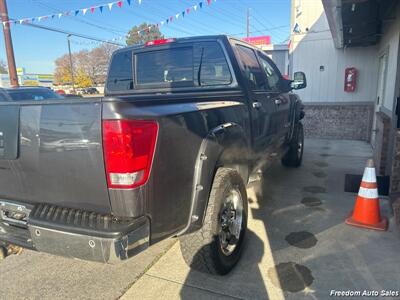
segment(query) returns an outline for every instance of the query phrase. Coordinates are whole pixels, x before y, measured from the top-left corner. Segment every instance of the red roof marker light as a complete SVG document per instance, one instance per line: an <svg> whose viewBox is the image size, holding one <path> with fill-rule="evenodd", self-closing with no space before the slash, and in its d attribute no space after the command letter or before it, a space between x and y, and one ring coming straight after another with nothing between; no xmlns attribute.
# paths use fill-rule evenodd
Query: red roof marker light
<svg viewBox="0 0 400 300"><path fill-rule="evenodd" d="M169 38L167 39L160 39L146 42L145 45L146 46L153 46L166 44L171 43L176 41L176 39L174 38Z"/></svg>

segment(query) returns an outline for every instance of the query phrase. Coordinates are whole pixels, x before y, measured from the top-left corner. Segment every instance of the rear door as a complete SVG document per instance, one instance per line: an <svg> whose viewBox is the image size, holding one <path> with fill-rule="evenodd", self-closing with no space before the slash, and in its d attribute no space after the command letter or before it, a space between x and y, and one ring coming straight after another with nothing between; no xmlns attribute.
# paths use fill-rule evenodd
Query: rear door
<svg viewBox="0 0 400 300"><path fill-rule="evenodd" d="M285 142L288 133L290 128L290 102L289 95L281 91L280 85L281 75L279 71L273 62L262 52L258 50L258 54L260 61L261 66L265 74L267 83L266 87L268 91L269 96L272 102L274 103L276 112L276 123L274 123L275 129L277 135L278 143L281 144Z"/></svg>
<svg viewBox="0 0 400 300"><path fill-rule="evenodd" d="M261 152L271 148L268 147L274 143L277 137L276 129L274 125L276 121L276 107L271 97L271 93L266 88L267 83L262 69L261 68L254 50L238 43L235 48L237 53L238 59L241 65L242 72L247 84L249 92L250 104L249 102L251 117L252 129L253 147L256 152Z"/></svg>

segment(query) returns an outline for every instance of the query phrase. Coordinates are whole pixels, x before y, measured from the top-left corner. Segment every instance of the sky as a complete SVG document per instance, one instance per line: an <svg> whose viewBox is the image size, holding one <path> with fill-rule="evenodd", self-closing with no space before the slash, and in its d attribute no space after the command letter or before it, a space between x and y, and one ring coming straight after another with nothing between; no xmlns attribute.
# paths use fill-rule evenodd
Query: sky
<svg viewBox="0 0 400 300"><path fill-rule="evenodd" d="M290 36L290 0L212 0L211 5L204 5L202 9L193 10L183 18L174 19L172 24L161 26L161 32L167 37L179 37L218 34L227 34L243 38L246 34L246 9L250 9L250 36L270 35L273 43L282 43ZM131 0L130 7L125 0L121 8L114 6L110 12L106 6L102 13L97 10L92 14L89 10L83 17L81 12L76 16L64 17L38 21L34 24L42 25L102 39L109 40L123 36L134 26L143 22L152 23L158 23L197 4L201 1L208 2L204 0L140 0ZM17 24L11 26L12 37L17 67L24 67L27 73L53 73L55 59L68 52L66 35ZM114 0L6 0L10 19L17 19L34 17L81 9L114 1ZM73 52L83 49L90 49L99 45L99 43L76 37L71 37L71 47ZM5 61L6 57L3 33L1 29L0 38L0 59Z"/></svg>

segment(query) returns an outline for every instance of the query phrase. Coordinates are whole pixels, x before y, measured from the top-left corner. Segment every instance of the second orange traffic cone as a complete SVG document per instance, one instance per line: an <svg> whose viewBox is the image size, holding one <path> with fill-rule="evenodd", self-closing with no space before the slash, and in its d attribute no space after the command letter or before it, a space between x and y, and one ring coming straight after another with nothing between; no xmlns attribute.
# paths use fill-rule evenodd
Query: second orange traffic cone
<svg viewBox="0 0 400 300"><path fill-rule="evenodd" d="M346 224L364 228L384 231L387 230L388 224L388 219L385 217L381 217L380 212L377 183L375 169L374 164L372 159L368 159L367 165L365 169L354 209L351 215L345 220Z"/></svg>

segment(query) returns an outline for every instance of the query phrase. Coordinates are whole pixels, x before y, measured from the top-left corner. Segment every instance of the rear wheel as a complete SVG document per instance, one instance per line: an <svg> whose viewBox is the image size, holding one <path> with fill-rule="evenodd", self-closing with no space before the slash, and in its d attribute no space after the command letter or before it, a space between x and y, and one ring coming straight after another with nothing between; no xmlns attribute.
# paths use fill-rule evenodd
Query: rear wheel
<svg viewBox="0 0 400 300"><path fill-rule="evenodd" d="M298 167L301 165L302 161L304 146L304 132L302 123L298 122L296 126L294 134L291 142L290 143L288 152L285 155L282 159L282 163L284 166L293 167Z"/></svg>
<svg viewBox="0 0 400 300"><path fill-rule="evenodd" d="M215 176L204 221L203 227L197 231L180 237L180 244L183 257L188 266L199 271L207 273L224 275L231 271L238 261L241 254L245 232L247 228L247 196L245 186L241 177L236 170L225 168L219 168Z"/></svg>

